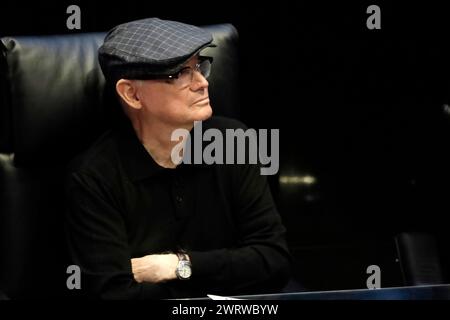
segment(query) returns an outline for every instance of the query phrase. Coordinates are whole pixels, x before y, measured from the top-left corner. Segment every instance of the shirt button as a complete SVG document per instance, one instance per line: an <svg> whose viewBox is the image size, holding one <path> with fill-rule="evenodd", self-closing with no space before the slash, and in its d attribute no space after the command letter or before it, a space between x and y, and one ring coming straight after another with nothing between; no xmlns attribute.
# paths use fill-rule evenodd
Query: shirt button
<svg viewBox="0 0 450 320"><path fill-rule="evenodd" d="M175 180L174 185L175 183L175 187L181 187L182 183L181 177L180 179L178 176Z"/></svg>
<svg viewBox="0 0 450 320"><path fill-rule="evenodd" d="M180 203L183 201L183 197L179 195L176 196L176 200L179 204Z"/></svg>

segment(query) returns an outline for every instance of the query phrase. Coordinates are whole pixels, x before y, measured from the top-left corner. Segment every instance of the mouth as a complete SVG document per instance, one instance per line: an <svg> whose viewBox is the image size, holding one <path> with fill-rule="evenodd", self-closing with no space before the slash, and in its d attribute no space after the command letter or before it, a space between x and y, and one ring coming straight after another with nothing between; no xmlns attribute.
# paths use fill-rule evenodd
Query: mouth
<svg viewBox="0 0 450 320"><path fill-rule="evenodd" d="M209 96L205 97L196 101L195 103L194 101L194 105L202 105L209 104L209 97L207 97Z"/></svg>

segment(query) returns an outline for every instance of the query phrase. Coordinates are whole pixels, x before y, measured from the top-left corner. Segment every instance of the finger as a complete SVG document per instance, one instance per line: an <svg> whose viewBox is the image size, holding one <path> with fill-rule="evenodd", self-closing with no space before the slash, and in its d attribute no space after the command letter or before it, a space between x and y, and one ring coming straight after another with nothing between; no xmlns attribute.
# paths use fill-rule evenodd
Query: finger
<svg viewBox="0 0 450 320"><path fill-rule="evenodd" d="M142 278L138 275L140 274L133 274L135 281L139 283L142 282Z"/></svg>

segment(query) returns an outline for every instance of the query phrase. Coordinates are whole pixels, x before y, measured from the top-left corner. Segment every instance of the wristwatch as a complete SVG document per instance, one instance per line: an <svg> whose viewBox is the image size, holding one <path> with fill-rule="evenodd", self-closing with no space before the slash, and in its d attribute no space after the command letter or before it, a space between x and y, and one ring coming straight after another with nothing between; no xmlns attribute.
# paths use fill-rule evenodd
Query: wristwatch
<svg viewBox="0 0 450 320"><path fill-rule="evenodd" d="M192 272L191 264L186 254L182 253L176 253L179 260L175 273L178 279L183 280L187 280L191 278Z"/></svg>

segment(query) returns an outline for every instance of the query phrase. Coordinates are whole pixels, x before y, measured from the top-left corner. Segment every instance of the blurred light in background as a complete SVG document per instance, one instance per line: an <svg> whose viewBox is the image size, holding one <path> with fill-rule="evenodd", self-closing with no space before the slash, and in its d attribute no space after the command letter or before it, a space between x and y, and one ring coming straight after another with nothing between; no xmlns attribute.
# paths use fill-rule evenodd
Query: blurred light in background
<svg viewBox="0 0 450 320"><path fill-rule="evenodd" d="M315 177L308 175L282 175L279 177L279 181L280 185L296 185L301 186L301 185L305 186L309 186L315 184L317 180L316 179Z"/></svg>

